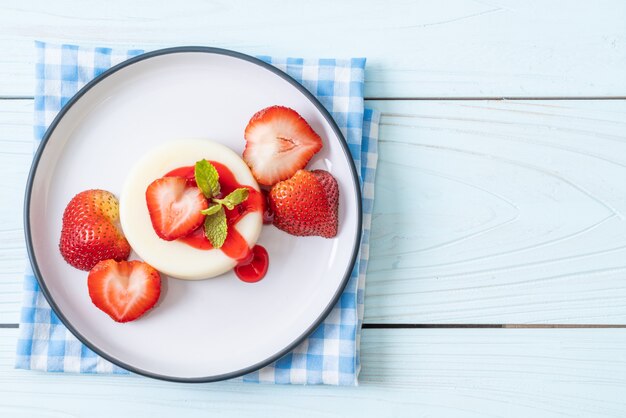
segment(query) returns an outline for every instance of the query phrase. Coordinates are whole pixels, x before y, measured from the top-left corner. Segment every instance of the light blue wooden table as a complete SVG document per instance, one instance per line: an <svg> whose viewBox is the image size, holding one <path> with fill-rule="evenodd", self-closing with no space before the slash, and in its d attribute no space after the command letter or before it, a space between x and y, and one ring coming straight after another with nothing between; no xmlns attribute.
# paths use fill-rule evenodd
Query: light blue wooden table
<svg viewBox="0 0 626 418"><path fill-rule="evenodd" d="M193 0L185 3L117 0L93 2L3 1L0 9L0 417L222 416L313 417L433 417L626 416L626 2L615 0L589 2L553 1L316 1L314 6L279 1L243 2ZM371 263L367 283L361 386L356 388L272 386L227 383L192 385L174 384L137 377L57 375L12 370L25 254L22 227L22 198L31 152L34 75L33 39L154 49L165 46L197 44L234 49L243 53L319 57L367 56L367 104L383 112Z"/></svg>

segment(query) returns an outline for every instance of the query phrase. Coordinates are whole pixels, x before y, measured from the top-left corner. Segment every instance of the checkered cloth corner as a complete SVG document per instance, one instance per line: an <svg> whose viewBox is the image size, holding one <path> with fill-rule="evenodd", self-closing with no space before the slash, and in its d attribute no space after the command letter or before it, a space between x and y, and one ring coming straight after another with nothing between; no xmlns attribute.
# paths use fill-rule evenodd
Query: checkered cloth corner
<svg viewBox="0 0 626 418"><path fill-rule="evenodd" d="M293 58L281 59L261 55L260 59L286 72L313 93L332 115L345 137L361 180L363 203L363 233L359 256L346 288L337 304L319 327L290 353L269 366L234 380L258 383L356 385L360 366L359 344L363 312L365 277L369 255L369 236L374 195L374 180L376 169L379 113L365 108L363 99L365 59L305 59ZM129 372L106 361L87 348L67 330L49 306L38 286L29 265L24 278L24 293L16 358L16 368L58 372L95 373L112 373L125 374ZM110 67L144 51L136 49L128 50L61 45L36 42L36 82L34 134L37 146L55 116L74 94L89 81Z"/></svg>

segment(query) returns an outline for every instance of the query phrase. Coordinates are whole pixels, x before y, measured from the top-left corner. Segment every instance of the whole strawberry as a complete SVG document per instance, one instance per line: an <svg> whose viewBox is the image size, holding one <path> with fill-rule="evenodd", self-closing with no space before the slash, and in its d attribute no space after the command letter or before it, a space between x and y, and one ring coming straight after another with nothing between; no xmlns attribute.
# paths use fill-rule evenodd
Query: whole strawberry
<svg viewBox="0 0 626 418"><path fill-rule="evenodd" d="M113 194L104 190L86 190L73 197L65 209L63 216L62 228L59 246L60 252L66 262L76 268L87 271L91 269L101 260L112 259L119 261L127 259L131 249L121 230L119 223L119 203Z"/></svg>
<svg viewBox="0 0 626 418"><path fill-rule="evenodd" d="M273 224L278 228L290 234L298 236L319 236L330 238L336 236L338 228L338 208L339 192L337 183L333 176L326 171L320 170L309 171L299 170L290 178L278 183L271 188L269 195L269 202L274 215Z"/></svg>

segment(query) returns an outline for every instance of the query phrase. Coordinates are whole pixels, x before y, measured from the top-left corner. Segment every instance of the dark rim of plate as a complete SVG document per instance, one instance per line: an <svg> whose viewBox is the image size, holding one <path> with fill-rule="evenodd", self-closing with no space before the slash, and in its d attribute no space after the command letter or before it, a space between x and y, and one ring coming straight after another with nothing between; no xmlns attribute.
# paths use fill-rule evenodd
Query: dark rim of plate
<svg viewBox="0 0 626 418"><path fill-rule="evenodd" d="M289 75L267 63L254 57L227 49L197 46L186 46L162 49L138 55L110 68L89 82L75 94L61 110L48 128L34 156L26 185L24 211L25 236L28 255L36 278L46 299L62 322L80 341L97 354L114 364L136 374L167 381L193 383L212 382L230 379L250 373L266 366L287 354L313 332L328 315L339 299L348 282L357 258L361 240L362 218L362 203L358 175L346 141L333 118L316 97ZM357 200L357 233L355 237L350 263L338 288L327 306L316 320L297 338L283 349L266 359L248 367L231 372L213 376L188 378L172 376L155 373L132 366L99 349L75 329L52 298L40 271L34 252L29 215L33 185L39 162L48 143L56 127L65 115L87 92L104 79L123 69L141 61L165 55L180 53L203 53L223 55L250 62L267 70L290 83L314 105L331 127L339 142L348 161L352 174L354 192Z"/></svg>

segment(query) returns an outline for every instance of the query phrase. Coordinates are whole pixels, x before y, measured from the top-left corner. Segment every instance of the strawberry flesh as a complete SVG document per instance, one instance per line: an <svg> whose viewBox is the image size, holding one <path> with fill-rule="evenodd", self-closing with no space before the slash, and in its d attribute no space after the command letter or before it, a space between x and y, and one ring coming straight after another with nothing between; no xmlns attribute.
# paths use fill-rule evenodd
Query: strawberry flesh
<svg viewBox="0 0 626 418"><path fill-rule="evenodd" d="M314 154L322 148L322 140L306 121L295 110L281 106L272 106L261 110L252 117L245 130L246 145L243 154L243 158L250 168L255 178L260 184L270 186L293 175L296 171L305 167Z"/></svg>
<svg viewBox="0 0 626 418"><path fill-rule="evenodd" d="M200 212L208 207L208 202L198 187L190 186L186 179L182 177L164 177L151 182L146 191L146 201L152 224L155 231L160 238L170 241L186 236L197 228L203 223L205 216Z"/></svg>
<svg viewBox="0 0 626 418"><path fill-rule="evenodd" d="M89 272L88 279L89 294L93 304L117 322L128 322L137 319L154 306L160 297L161 285L161 280L159 272L146 263L138 261L125 261L105 260L100 262Z"/></svg>
<svg viewBox="0 0 626 418"><path fill-rule="evenodd" d="M318 170L312 171L299 170L289 179L278 183L270 189L269 200L274 216L273 224L278 228L292 235L301 236L319 236L330 238L336 236L338 228L338 203L339 193L336 181L329 172Z"/></svg>

